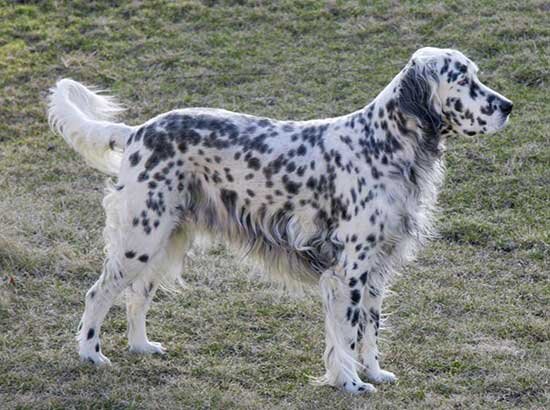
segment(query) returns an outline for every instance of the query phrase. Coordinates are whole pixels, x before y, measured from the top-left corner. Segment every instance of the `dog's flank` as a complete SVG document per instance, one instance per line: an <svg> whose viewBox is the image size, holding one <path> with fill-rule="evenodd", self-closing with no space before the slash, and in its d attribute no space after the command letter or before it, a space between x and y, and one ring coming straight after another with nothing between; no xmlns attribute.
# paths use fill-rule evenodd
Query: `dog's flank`
<svg viewBox="0 0 550 410"><path fill-rule="evenodd" d="M373 382L394 381L394 374L380 369L377 343L383 293L393 272L414 255L414 251L431 235L437 193L444 177L442 158L446 138L451 135L471 135L493 132L505 126L512 103L478 81L475 64L457 51L426 48L416 52L409 63L373 101L363 109L341 117L308 121L280 121L216 109L196 108L171 111L136 127L108 122L106 117L118 109L116 105L73 81L63 79L53 91L50 103L50 122L65 139L95 167L118 176L117 186L110 189L103 202L107 218L104 234L108 255L100 278L88 293L79 338L81 358L100 364L110 362L99 350L100 326L115 296L127 288L130 349L139 352L165 352L160 344L147 340L144 317L157 287L180 275L185 254L197 232L219 237L261 261L274 278L290 285L320 283L326 318L325 375L316 382L343 387L352 393L375 391L373 386L359 379L360 370Z"/></svg>

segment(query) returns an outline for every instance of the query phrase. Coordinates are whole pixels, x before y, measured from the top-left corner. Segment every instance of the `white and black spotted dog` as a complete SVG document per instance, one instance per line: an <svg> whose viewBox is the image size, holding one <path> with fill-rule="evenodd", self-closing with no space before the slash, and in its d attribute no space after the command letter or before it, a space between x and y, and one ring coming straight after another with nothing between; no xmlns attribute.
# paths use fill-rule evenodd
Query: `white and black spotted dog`
<svg viewBox="0 0 550 410"><path fill-rule="evenodd" d="M430 234L432 215L443 176L442 154L447 136L488 134L505 127L513 103L478 81L476 65L457 50L421 48L376 99L361 110L336 118L303 121L282 121L208 108L191 108L167 112L136 127L110 121L120 109L114 101L68 79L60 80L50 95L49 118L52 127L94 167L118 178L102 202L106 213L105 236L107 255L100 278L88 292L78 336L80 358L98 364L110 363L100 350L99 331L115 296L127 290L128 339L131 351L146 353L164 353L162 345L148 340L145 327L146 313L159 284L180 274L185 254L197 232L208 233L231 243L236 243L265 263L266 270L285 282L320 283L326 316L326 373L317 382L342 387L351 392L372 392L376 388L360 379L359 372L375 383L395 381L395 375L379 367L377 343L382 299L392 272L404 263Z"/></svg>

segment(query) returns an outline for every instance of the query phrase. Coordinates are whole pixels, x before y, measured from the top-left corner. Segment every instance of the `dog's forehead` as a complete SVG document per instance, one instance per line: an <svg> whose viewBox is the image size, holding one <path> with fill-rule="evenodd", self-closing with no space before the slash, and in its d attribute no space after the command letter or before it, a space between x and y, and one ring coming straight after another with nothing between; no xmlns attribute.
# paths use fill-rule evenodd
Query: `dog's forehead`
<svg viewBox="0 0 550 410"><path fill-rule="evenodd" d="M447 58L451 58L452 61L457 67L463 69L460 71L467 71L475 73L478 71L477 65L471 60L458 50L449 50L446 54Z"/></svg>
<svg viewBox="0 0 550 410"><path fill-rule="evenodd" d="M465 66L466 70L476 72L478 71L477 65L462 53L460 51L453 49L446 49L431 47L425 47L418 50L414 53L413 58L428 61L434 61L438 63L445 64L457 65L461 67Z"/></svg>

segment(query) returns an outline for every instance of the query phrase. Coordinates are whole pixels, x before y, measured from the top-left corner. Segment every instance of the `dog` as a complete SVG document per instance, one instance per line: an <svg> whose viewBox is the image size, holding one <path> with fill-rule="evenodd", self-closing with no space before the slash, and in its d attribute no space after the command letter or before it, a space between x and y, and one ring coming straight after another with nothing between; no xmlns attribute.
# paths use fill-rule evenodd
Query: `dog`
<svg viewBox="0 0 550 410"><path fill-rule="evenodd" d="M304 121L282 121L211 108L188 108L164 113L136 127L112 121L121 109L113 98L97 93L70 79L60 79L49 95L49 123L92 167L116 177L104 197L106 257L101 276L85 295L85 309L77 334L80 358L98 365L111 363L100 350L100 327L115 297L127 290L128 339L131 352L164 353L163 345L148 340L145 324L147 311L158 286L180 275L185 255L197 233L207 234L243 248L245 252L263 262L267 273L288 284L320 285L326 324L325 374L315 382L340 387L352 393L373 392L376 387L361 380L360 372L372 383L393 382L397 376L380 368L377 344L382 301L391 277L432 234L437 195L444 177L443 154L448 137L488 134L504 128L512 109L512 102L478 81L476 64L459 52L451 49L423 48L416 51L403 69L368 106L341 117Z"/></svg>

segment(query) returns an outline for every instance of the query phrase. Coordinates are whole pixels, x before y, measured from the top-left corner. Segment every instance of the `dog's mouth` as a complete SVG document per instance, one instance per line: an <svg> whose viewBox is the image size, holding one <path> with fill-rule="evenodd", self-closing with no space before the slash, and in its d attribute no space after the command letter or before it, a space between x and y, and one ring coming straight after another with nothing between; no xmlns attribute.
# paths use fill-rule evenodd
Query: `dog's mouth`
<svg viewBox="0 0 550 410"><path fill-rule="evenodd" d="M510 114L506 115L502 115L500 119L499 129L503 129L507 124L509 120Z"/></svg>

